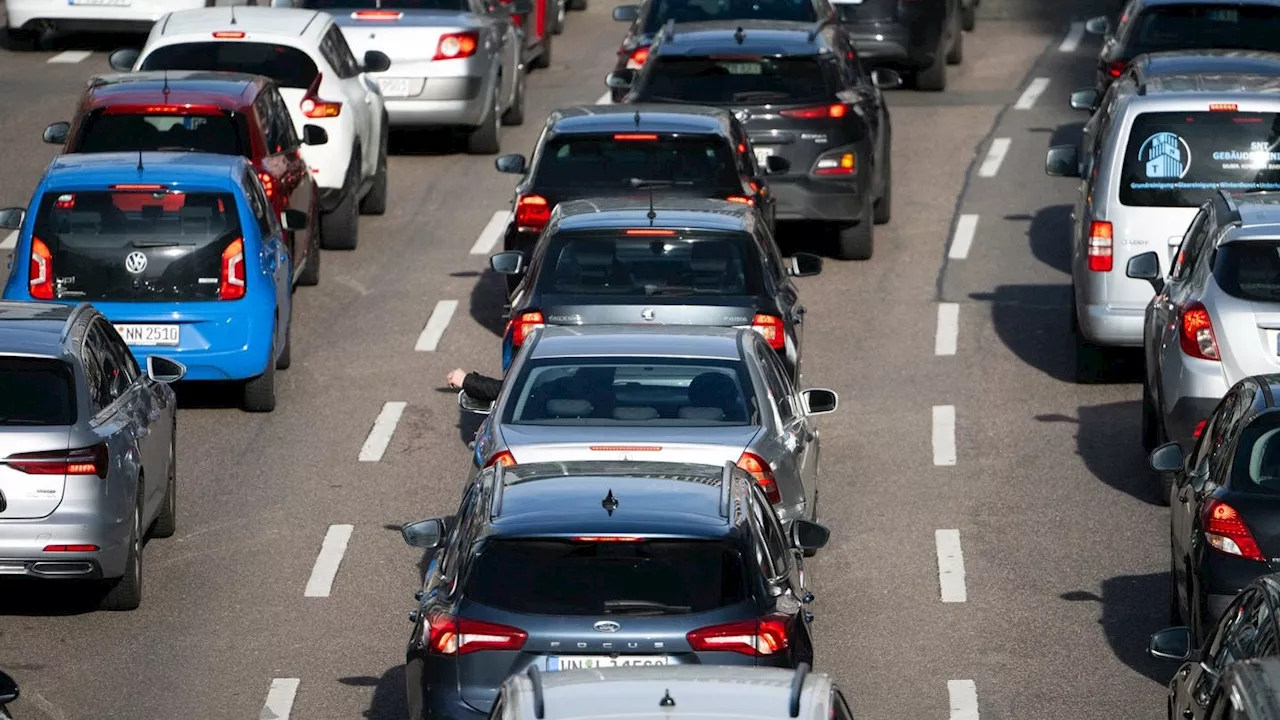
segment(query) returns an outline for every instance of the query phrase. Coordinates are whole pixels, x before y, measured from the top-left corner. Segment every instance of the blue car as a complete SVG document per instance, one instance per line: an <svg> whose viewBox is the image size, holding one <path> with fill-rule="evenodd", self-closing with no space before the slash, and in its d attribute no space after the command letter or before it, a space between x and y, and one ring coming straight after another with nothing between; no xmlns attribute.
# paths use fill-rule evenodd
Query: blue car
<svg viewBox="0 0 1280 720"><path fill-rule="evenodd" d="M304 229L306 214L291 209L276 217L252 165L245 158L212 154L155 152L57 156L49 165L27 208L0 209L0 227L20 230L3 296L7 300L93 303L115 326L142 366L153 351L185 364L187 381L242 381L244 410L269 413L276 405L274 370L289 367L290 355L291 287L295 273L282 231Z"/></svg>

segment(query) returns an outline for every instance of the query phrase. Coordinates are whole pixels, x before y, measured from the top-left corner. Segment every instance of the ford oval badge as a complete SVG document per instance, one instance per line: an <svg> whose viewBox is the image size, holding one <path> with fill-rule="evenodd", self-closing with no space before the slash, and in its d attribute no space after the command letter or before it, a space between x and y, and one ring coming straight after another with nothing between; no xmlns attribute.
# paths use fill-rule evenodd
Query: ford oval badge
<svg viewBox="0 0 1280 720"><path fill-rule="evenodd" d="M612 621L601 621L594 623L593 628L597 631L607 633L614 633L620 631L620 624Z"/></svg>

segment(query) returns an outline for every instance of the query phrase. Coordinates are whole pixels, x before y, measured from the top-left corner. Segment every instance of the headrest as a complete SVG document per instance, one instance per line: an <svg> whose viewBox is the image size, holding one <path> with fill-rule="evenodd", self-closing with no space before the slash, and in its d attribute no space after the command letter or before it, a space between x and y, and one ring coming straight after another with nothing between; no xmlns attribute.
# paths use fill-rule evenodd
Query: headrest
<svg viewBox="0 0 1280 720"><path fill-rule="evenodd" d="M659 417L659 413L655 408L649 407L619 407L614 410L613 414L613 418L617 420L628 421L642 421L651 420Z"/></svg>
<svg viewBox="0 0 1280 720"><path fill-rule="evenodd" d="M679 419L705 421L721 421L724 417L724 411L719 408L713 407L695 407L694 406L681 408L678 412Z"/></svg>
<svg viewBox="0 0 1280 720"><path fill-rule="evenodd" d="M553 417L560 418L585 417L591 414L594 408L589 401L577 399L552 399L547 402L546 406L547 414Z"/></svg>

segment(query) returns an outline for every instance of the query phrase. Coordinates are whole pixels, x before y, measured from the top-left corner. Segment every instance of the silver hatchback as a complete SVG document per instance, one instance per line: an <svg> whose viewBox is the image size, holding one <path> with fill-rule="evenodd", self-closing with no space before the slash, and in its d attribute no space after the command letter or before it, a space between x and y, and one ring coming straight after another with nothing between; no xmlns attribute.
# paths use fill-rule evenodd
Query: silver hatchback
<svg viewBox="0 0 1280 720"><path fill-rule="evenodd" d="M183 377L183 365L156 355L148 358L146 373L141 372L133 356L112 325L89 305L0 302L0 576L103 580L102 609L131 610L141 603L141 551L146 537L168 537L175 532L175 396L168 384Z"/></svg>

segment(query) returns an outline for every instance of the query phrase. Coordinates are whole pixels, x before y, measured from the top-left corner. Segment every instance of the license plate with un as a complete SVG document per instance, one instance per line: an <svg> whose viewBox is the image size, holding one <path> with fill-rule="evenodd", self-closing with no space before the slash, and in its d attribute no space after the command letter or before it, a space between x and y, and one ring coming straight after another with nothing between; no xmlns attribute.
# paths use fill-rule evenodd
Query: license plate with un
<svg viewBox="0 0 1280 720"><path fill-rule="evenodd" d="M382 95L389 97L407 97L410 93L410 80L402 78L379 78L378 82Z"/></svg>
<svg viewBox="0 0 1280 720"><path fill-rule="evenodd" d="M179 346L180 334L180 326L169 324L116 324L115 327L117 331L128 345L149 346Z"/></svg>
<svg viewBox="0 0 1280 720"><path fill-rule="evenodd" d="M547 671L554 672L581 669L592 669L620 667L665 666L671 664L671 658L667 656L644 656L640 655L618 656L576 655L572 656L547 656Z"/></svg>
<svg viewBox="0 0 1280 720"><path fill-rule="evenodd" d="M767 159L774 154L772 148L764 147L753 148L757 163L763 166L767 163Z"/></svg>

